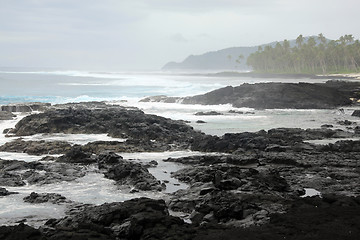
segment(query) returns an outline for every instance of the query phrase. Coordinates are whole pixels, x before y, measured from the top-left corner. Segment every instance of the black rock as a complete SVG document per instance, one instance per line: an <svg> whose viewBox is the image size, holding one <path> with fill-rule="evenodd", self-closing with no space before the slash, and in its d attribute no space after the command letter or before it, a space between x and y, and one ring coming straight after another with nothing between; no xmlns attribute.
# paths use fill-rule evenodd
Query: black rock
<svg viewBox="0 0 360 240"><path fill-rule="evenodd" d="M348 125L357 124L354 122L352 122L348 120L343 120L345 121L338 121L338 124L343 125L350 126Z"/></svg>
<svg viewBox="0 0 360 240"><path fill-rule="evenodd" d="M42 203L49 202L55 204L68 203L72 201L67 200L65 197L55 193L46 193L40 194L33 192L28 196L23 198L24 202L32 203L36 204L38 203Z"/></svg>
<svg viewBox="0 0 360 240"><path fill-rule="evenodd" d="M97 156L97 162L98 164L100 169L105 167L108 165L115 165L119 163L123 158L119 155L113 152L112 152L106 151L108 152L103 152Z"/></svg>
<svg viewBox="0 0 360 240"><path fill-rule="evenodd" d="M195 122L201 124L206 123L206 122L202 120L198 120Z"/></svg>
<svg viewBox="0 0 360 240"><path fill-rule="evenodd" d="M81 239L85 239L80 236L90 236L89 231L96 235L92 235L96 239L185 239L191 239L185 223L178 218L173 217L168 214L166 205L164 200L154 200L146 198L140 198L134 199L120 203L106 203L102 205L85 207L83 211L77 212L62 219L50 221L47 224L54 229L46 234L51 239L60 239L59 236L63 236L65 231Z"/></svg>
<svg viewBox="0 0 360 240"><path fill-rule="evenodd" d="M40 230L33 228L22 223L16 226L0 226L0 239L5 240L44 240L48 239L44 237Z"/></svg>
<svg viewBox="0 0 360 240"><path fill-rule="evenodd" d="M347 83L333 84L290 83L280 83L272 82L270 83L242 84L242 85L235 87L230 86L212 91L202 95L182 98L177 98L176 101L185 104L202 104L206 105L231 104L235 107L249 107L259 109L287 108L304 109L312 109L335 108L339 106L343 106L352 104L352 102L349 98L353 93L350 91L343 91L342 87L347 85ZM165 102L168 97L157 99L151 99L151 101L160 101Z"/></svg>
<svg viewBox="0 0 360 240"><path fill-rule="evenodd" d="M16 139L16 140L9 142L5 143L4 145L0 146L0 151L9 152L13 152L26 153L32 155L57 154L61 154L71 149L71 145L70 144L66 142L56 141L46 142L48 141L25 141L21 139Z"/></svg>
<svg viewBox="0 0 360 240"><path fill-rule="evenodd" d="M353 116L360 117L360 110L354 110L354 111L351 116Z"/></svg>
<svg viewBox="0 0 360 240"><path fill-rule="evenodd" d="M36 161L32 162L28 162L13 160L8 161L4 160L0 160L0 185L7 186L21 186L25 185L24 179L30 184L46 184L59 182L64 181L72 181L87 174L84 167L76 165L65 163L52 162L46 163L41 163Z"/></svg>
<svg viewBox="0 0 360 240"><path fill-rule="evenodd" d="M98 158L98 164L99 168L104 172L105 177L117 181L117 184L134 186L137 190L154 190L161 191L164 187L159 180L158 180L151 174L149 172L146 167L139 163L135 163L130 161L123 160L121 156L111 152L101 154Z"/></svg>
<svg viewBox="0 0 360 240"><path fill-rule="evenodd" d="M22 119L11 132L19 136L26 135L31 135L39 133L80 133L93 134L106 133L113 137L124 138L132 140L151 142L178 146L184 148L188 147L190 141L196 136L201 134L181 121L177 121L153 115L145 114L139 110L131 110L118 106L102 106L92 109L82 108L74 108L72 107L63 109L59 108L45 111L44 113L30 115Z"/></svg>
<svg viewBox="0 0 360 240"><path fill-rule="evenodd" d="M239 114L244 114L244 112L242 111L229 110L228 113Z"/></svg>
<svg viewBox="0 0 360 240"><path fill-rule="evenodd" d="M0 107L0 111L15 112L27 112L38 111L42 111L46 109L52 105L49 103L45 103L35 102L33 103L17 103L13 104L3 105Z"/></svg>
<svg viewBox="0 0 360 240"><path fill-rule="evenodd" d="M246 84L236 87L226 87L201 95L185 98L182 103L193 104L204 104L208 105L221 104L231 104L235 107L248 107L261 109L282 108L295 108L299 109L320 108L332 108L345 105L349 105L352 103L347 96L338 90L320 84L300 83L296 84L290 83L258 83L256 84Z"/></svg>
<svg viewBox="0 0 360 240"><path fill-rule="evenodd" d="M64 155L58 158L57 161L60 162L71 163L75 163L88 164L95 163L96 161L95 157L93 157L91 153L83 151L81 147L82 146L73 146L70 151L69 151Z"/></svg>
<svg viewBox="0 0 360 240"><path fill-rule="evenodd" d="M224 114L215 111L212 111L208 112L198 112L194 114L197 116L211 116L222 115Z"/></svg>
<svg viewBox="0 0 360 240"><path fill-rule="evenodd" d="M21 176L18 174L6 172L0 172L0 185L2 186L17 187L26 185L24 181L23 181Z"/></svg>
<svg viewBox="0 0 360 240"><path fill-rule="evenodd" d="M0 187L0 196L7 196L13 194L17 194L17 192L9 192L7 189Z"/></svg>
<svg viewBox="0 0 360 240"><path fill-rule="evenodd" d="M15 115L10 112L0 111L0 120L11 120L15 117L17 116Z"/></svg>

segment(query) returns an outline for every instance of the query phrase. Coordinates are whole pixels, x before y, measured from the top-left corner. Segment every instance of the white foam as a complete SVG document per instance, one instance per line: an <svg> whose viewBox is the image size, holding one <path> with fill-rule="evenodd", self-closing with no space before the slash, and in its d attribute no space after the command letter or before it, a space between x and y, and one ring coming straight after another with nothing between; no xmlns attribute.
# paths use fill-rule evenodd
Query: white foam
<svg viewBox="0 0 360 240"><path fill-rule="evenodd" d="M49 203L34 204L26 203L22 199L27 196L31 193L24 191L19 194L10 195L5 197L0 197L0 225L16 225L20 221L27 219L27 223L35 227L38 227L44 224L48 219L53 218L60 218L65 216L65 206L61 205L56 205Z"/></svg>
<svg viewBox="0 0 360 240"><path fill-rule="evenodd" d="M19 121L26 116L30 114L28 114L22 113L24 114L19 114L12 120L0 120L0 145L2 145L12 140L13 139L4 136L7 135L3 133L5 129L7 129L14 128L18 121Z"/></svg>
<svg viewBox="0 0 360 240"><path fill-rule="evenodd" d="M306 142L319 145L326 145L332 143L332 144L338 141L349 141L347 140L355 141L359 141L360 139L360 138L328 138L330 139L326 139L310 140L303 141Z"/></svg>
<svg viewBox="0 0 360 240"><path fill-rule="evenodd" d="M162 160L169 158L175 158L191 156L200 155L215 155L219 153L205 153L193 151L167 151L165 152L154 152L132 153L119 153L124 159L131 160L136 160L140 162L145 163L149 162L153 160L157 161L158 164L157 167L151 168L148 169L150 173L156 177L160 181L164 182L164 180L169 182L165 182L166 188L165 193L171 193L181 189L187 188L188 186L174 178L171 177L171 173L179 170L186 167L186 165L180 163L166 162Z"/></svg>
<svg viewBox="0 0 360 240"><path fill-rule="evenodd" d="M28 141L32 140L35 141L42 141L40 140L49 141L65 141L74 144L84 145L90 142L99 141L113 141L124 142L127 140L125 139L119 138L115 138L111 137L106 134L71 134L56 133L52 134L37 134L30 136L26 136L22 137L23 140Z"/></svg>
<svg viewBox="0 0 360 240"><path fill-rule="evenodd" d="M31 204L23 202L23 198L27 196L32 192L43 193L57 193L63 195L69 200L85 203L98 205L108 202L120 202L134 198L143 197L147 197L155 199L164 197L163 193L159 192L149 192L129 193L129 189L121 189L115 185L115 181L104 178L103 174L94 172L90 172L85 176L74 181L68 182L63 182L54 184L38 185L28 185L21 187L6 187L8 191L19 192L19 194L4 197L0 197L0 225L5 224L11 225L25 218L28 220L27 224L34 226L39 226L50 218L60 218L64 216L65 207L49 203L37 204Z"/></svg>
<svg viewBox="0 0 360 240"><path fill-rule="evenodd" d="M312 188L304 188L305 192L305 194L301 196L302 198L307 197L312 197L317 196L321 197L321 192L318 191Z"/></svg>
<svg viewBox="0 0 360 240"><path fill-rule="evenodd" d="M39 155L41 156L30 155L26 153L7 152L0 152L0 159L5 160L16 160L28 162L38 161L42 159L42 158L46 156L50 156L57 157L61 155Z"/></svg>

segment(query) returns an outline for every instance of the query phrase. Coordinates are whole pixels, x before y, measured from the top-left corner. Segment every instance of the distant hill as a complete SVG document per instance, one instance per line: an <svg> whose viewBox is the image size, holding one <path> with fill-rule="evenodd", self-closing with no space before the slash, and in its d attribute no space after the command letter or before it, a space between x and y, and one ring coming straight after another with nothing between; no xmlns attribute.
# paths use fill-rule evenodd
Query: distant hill
<svg viewBox="0 0 360 240"><path fill-rule="evenodd" d="M233 47L215 51L208 52L201 55L192 55L188 56L185 60L179 63L177 62L169 62L163 66L162 70L169 71L191 71L200 70L204 71L208 70L213 71L236 70L242 71L251 70L249 66L247 66L246 61L248 56L252 53L256 52L259 46L263 47L267 45L275 46L277 42L271 42L273 43L263 44L258 46L246 47ZM291 48L296 44L296 40L289 40ZM241 54L244 58L242 59L237 59ZM305 42L308 38L310 37L305 37ZM239 60L240 62L235 61Z"/></svg>

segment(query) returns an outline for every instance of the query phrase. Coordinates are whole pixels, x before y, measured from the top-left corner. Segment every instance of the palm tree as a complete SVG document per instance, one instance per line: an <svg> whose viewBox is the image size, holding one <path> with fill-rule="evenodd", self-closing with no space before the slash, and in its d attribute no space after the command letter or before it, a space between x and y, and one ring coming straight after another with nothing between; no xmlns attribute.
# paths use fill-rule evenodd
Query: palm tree
<svg viewBox="0 0 360 240"><path fill-rule="evenodd" d="M297 37L296 42L298 46L298 48L301 48L304 41L303 35L301 34Z"/></svg>
<svg viewBox="0 0 360 240"><path fill-rule="evenodd" d="M326 39L322 33L321 32L318 36L318 40L319 39L321 43L325 45L327 41L326 40Z"/></svg>
<svg viewBox="0 0 360 240"><path fill-rule="evenodd" d="M241 54L238 56L238 59L236 61L239 65L244 58L244 56L245 55Z"/></svg>

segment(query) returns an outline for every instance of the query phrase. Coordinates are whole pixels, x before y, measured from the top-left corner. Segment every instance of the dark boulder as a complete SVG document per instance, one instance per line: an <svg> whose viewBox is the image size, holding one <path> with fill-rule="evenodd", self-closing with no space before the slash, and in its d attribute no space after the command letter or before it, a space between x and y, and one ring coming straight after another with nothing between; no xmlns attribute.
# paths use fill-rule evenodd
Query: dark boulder
<svg viewBox="0 0 360 240"><path fill-rule="evenodd" d="M158 95L160 96L155 96L147 97L143 99L142 99L138 102L157 102L172 103L176 103L182 100L182 98L178 97L170 97L163 95Z"/></svg>
<svg viewBox="0 0 360 240"><path fill-rule="evenodd" d="M55 236L63 236L65 231L69 234L76 234L80 240L81 233L88 235L90 230L103 235L97 239L185 239L192 239L187 235L190 233L187 229L186 224L178 218L173 217L168 214L166 205L164 200L154 200L146 198L140 198L134 199L120 203L108 203L98 206L91 206L85 207L83 211L78 211L62 219L49 221L47 224L54 229L47 233L50 239L56 239Z"/></svg>
<svg viewBox="0 0 360 240"><path fill-rule="evenodd" d="M207 123L205 121L201 120L197 120L196 123L200 124Z"/></svg>
<svg viewBox="0 0 360 240"><path fill-rule="evenodd" d="M347 94L342 92L335 88L329 87L324 84L298 83L277 83L273 82L269 83L244 84L237 87L232 87L230 86L212 91L205 94L184 98L182 103L187 104L202 104L206 105L231 104L235 107L248 107L262 109L284 108L307 109L313 109L334 108L340 106L349 105L352 103Z"/></svg>
<svg viewBox="0 0 360 240"><path fill-rule="evenodd" d="M348 120L344 120L342 121L338 121L338 124L348 126L353 124L357 124L356 123Z"/></svg>
<svg viewBox="0 0 360 240"><path fill-rule="evenodd" d="M7 189L0 187L0 196L7 196L13 194L18 194L15 192L9 192Z"/></svg>
<svg viewBox="0 0 360 240"><path fill-rule="evenodd" d="M10 112L0 111L0 120L11 120L15 117L17 116L15 115Z"/></svg>
<svg viewBox="0 0 360 240"><path fill-rule="evenodd" d="M50 103L46 103L34 102L32 103L15 103L6 105L2 105L0 108L0 111L15 112L27 112L38 111L42 111L46 109L52 105Z"/></svg>
<svg viewBox="0 0 360 240"><path fill-rule="evenodd" d="M22 223L21 224L14 226L0 226L0 239L5 240L47 240L47 238L43 236L43 235L40 230L34 228L29 226Z"/></svg>
<svg viewBox="0 0 360 240"><path fill-rule="evenodd" d="M38 194L38 193L33 192L28 196L23 198L24 202L33 203L35 204L49 202L55 204L68 203L72 201L67 200L65 197L55 193L42 193Z"/></svg>
<svg viewBox="0 0 360 240"><path fill-rule="evenodd" d="M7 172L1 172L0 170L0 186L6 186L13 187L17 187L26 185L21 176L20 175L20 174L11 173Z"/></svg>
<svg viewBox="0 0 360 240"><path fill-rule="evenodd" d="M59 157L56 161L60 162L69 163L70 163L91 164L96 162L95 156L94 158L91 153L86 152L82 150L81 146L74 146L64 155Z"/></svg>
<svg viewBox="0 0 360 240"><path fill-rule="evenodd" d="M145 114L139 110L130 110L117 106L110 106L106 108L92 109L77 108L55 109L46 111L43 113L30 115L22 119L11 132L19 136L24 135L31 135L39 133L80 133L93 134L106 133L113 137L132 139L135 140L159 142L163 144L171 144L185 148L194 137L201 134L181 121L177 121L153 115Z"/></svg>
<svg viewBox="0 0 360 240"><path fill-rule="evenodd" d="M113 152L107 151L108 152L103 152L97 156L97 162L100 169L105 167L108 165L115 165L119 163L120 163L121 160L123 160L123 157Z"/></svg>
<svg viewBox="0 0 360 240"><path fill-rule="evenodd" d="M64 181L72 181L80 177L83 177L86 173L85 169L81 166L64 163L52 162L46 163L36 162L38 161L31 162L27 162L14 160L8 161L4 160L0 160L0 186L21 186L25 185L24 179L30 184L46 184L59 182Z"/></svg>
<svg viewBox="0 0 360 240"><path fill-rule="evenodd" d="M5 143L4 145L0 146L0 151L8 152L12 152L25 153L32 155L57 154L60 154L70 150L71 146L70 144L66 142L56 141L50 141L52 142L44 141L25 141L21 139L16 139L16 140L9 142Z"/></svg>
<svg viewBox="0 0 360 240"><path fill-rule="evenodd" d="M198 112L194 114L197 116L213 116L222 115L224 114L215 111L212 111L208 112Z"/></svg>
<svg viewBox="0 0 360 240"><path fill-rule="evenodd" d="M135 189L147 191L148 190L152 190L161 191L164 187L159 180L158 180L150 173L146 167L139 163L136 163L122 159L122 157L116 154L111 152L101 154L98 158L98 165L100 170L102 170L106 178L115 180L118 184L134 186Z"/></svg>
<svg viewBox="0 0 360 240"><path fill-rule="evenodd" d="M360 110L355 110L352 114L351 116L360 117Z"/></svg>

